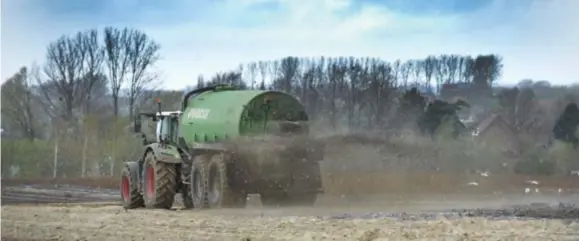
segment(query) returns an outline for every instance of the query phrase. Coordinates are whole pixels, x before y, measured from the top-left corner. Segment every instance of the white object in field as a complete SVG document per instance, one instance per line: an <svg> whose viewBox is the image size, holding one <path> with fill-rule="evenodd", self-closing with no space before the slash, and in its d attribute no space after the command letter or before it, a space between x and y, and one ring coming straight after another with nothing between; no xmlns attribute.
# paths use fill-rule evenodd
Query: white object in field
<svg viewBox="0 0 579 241"><path fill-rule="evenodd" d="M476 182L470 182L466 185L471 186L477 186L480 185Z"/></svg>
<svg viewBox="0 0 579 241"><path fill-rule="evenodd" d="M486 172L481 172L480 175L484 177L488 177L489 176L489 172L488 171Z"/></svg>
<svg viewBox="0 0 579 241"><path fill-rule="evenodd" d="M539 189L537 188L535 188L535 193L539 193Z"/></svg>
<svg viewBox="0 0 579 241"><path fill-rule="evenodd" d="M528 184L537 185L539 185L539 182L534 180L530 180L525 182Z"/></svg>
<svg viewBox="0 0 579 241"><path fill-rule="evenodd" d="M560 187L558 190L558 193L561 193L562 191L562 189Z"/></svg>
<svg viewBox="0 0 579 241"><path fill-rule="evenodd" d="M529 193L530 192L530 188L525 188L525 193Z"/></svg>

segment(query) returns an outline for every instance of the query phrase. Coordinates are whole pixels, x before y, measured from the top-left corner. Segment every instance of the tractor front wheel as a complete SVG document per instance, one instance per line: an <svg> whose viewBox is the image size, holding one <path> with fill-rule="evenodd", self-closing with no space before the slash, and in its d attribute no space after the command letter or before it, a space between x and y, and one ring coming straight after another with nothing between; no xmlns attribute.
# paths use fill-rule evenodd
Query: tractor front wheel
<svg viewBox="0 0 579 241"><path fill-rule="evenodd" d="M174 202L177 184L176 185L177 176L176 165L174 164L157 161L153 153L149 152L145 157L145 161L143 177L143 189L145 205L146 208L155 208L170 209Z"/></svg>

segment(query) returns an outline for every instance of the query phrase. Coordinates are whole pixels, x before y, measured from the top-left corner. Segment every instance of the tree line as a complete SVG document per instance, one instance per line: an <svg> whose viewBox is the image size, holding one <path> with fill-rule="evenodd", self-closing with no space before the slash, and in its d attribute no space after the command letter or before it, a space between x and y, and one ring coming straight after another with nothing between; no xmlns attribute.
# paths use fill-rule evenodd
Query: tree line
<svg viewBox="0 0 579 241"><path fill-rule="evenodd" d="M501 56L491 54L489 55L470 56L450 55L428 56L424 59L416 59L404 61L398 60L390 62L377 58L338 57L332 58L325 57L313 58L286 57L278 60L270 61L260 61L240 65L238 69L227 72L218 73L208 79L202 76L198 77L197 87L218 83L231 84L251 89L272 89L284 91L298 97L306 107L308 112L313 119L327 118L335 129L339 118L338 113L344 113L340 109L346 110L347 126L354 129L363 125L369 128L381 125L385 117L391 110L395 101L401 91L413 87L420 87L425 92L433 95L441 90L444 84L451 84L462 83L470 84L482 94L489 94L494 82L500 77L503 68Z"/></svg>
<svg viewBox="0 0 579 241"><path fill-rule="evenodd" d="M127 116L132 116L138 103L145 92L161 84L152 68L159 59L160 45L144 32L136 29L107 27L101 30L93 29L62 36L47 45L43 66L23 67L13 76L2 84L2 121L3 138L24 138L34 143L6 143L18 145L8 149L3 143L3 148L8 152L18 150L13 154L24 152L39 152L33 148L41 148L45 151L51 150L53 145L54 165L65 165L82 163L83 175L90 155L96 156L100 159L109 159L128 158L128 155L116 155L123 152L119 145L125 143L123 133ZM39 162L33 158L29 158L32 163L47 165ZM57 162L58 157L67 161ZM3 158L12 159L3 153Z"/></svg>
<svg viewBox="0 0 579 241"><path fill-rule="evenodd" d="M426 56L421 59L387 61L379 58L361 57L329 57L303 58L290 56L276 60L242 63L237 69L191 79L191 85L182 91L170 91L159 89L163 82L153 70L161 54L161 46L151 37L138 29L106 27L102 30L93 29L59 37L47 46L45 59L42 66L23 67L2 84L2 118L3 138L13 138L14 143L2 141L2 158L7 161L2 164L3 170L15 163L22 163L24 153L43 153L29 157L29 165L36 165L41 171L55 165L82 175L104 163L110 173L114 173L114 165L138 154L138 139L129 134L129 122L137 111L154 109L153 97L162 97L166 109L177 109L184 92L190 89L218 83L226 83L249 89L273 89L287 92L299 98L305 106L311 120L333 128L366 129L383 128L391 123L397 103L397 99L403 91L416 86L426 95L437 95L449 84L466 84L482 97L491 97L496 80L500 78L503 69L502 58L495 54L473 56L451 55ZM52 172L43 175L59 175ZM40 163L37 159L47 159Z"/></svg>

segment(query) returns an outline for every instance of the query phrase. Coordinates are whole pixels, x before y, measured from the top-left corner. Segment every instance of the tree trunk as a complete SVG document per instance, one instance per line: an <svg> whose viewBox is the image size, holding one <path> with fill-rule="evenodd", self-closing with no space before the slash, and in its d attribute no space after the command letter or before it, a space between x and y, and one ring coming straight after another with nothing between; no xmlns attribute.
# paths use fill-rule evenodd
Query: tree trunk
<svg viewBox="0 0 579 241"><path fill-rule="evenodd" d="M85 134L83 146L82 155L81 175L82 178L84 178L86 173L87 154L88 148L88 139L89 139L87 134Z"/></svg>
<svg viewBox="0 0 579 241"><path fill-rule="evenodd" d="M130 97L129 104L129 120L132 122L134 118L134 113L133 113L134 111L135 97Z"/></svg>
<svg viewBox="0 0 579 241"><path fill-rule="evenodd" d="M118 101L118 96L113 96L113 108L115 120L118 115L119 113L118 106L119 108Z"/></svg>
<svg viewBox="0 0 579 241"><path fill-rule="evenodd" d="M58 137L55 138L54 151L53 168L53 178L55 179L57 177L58 161L58 154L59 148Z"/></svg>

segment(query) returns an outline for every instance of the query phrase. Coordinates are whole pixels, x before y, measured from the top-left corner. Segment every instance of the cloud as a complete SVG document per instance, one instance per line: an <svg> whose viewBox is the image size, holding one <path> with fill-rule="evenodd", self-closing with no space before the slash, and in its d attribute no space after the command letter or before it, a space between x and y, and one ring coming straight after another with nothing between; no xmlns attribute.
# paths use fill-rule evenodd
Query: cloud
<svg viewBox="0 0 579 241"><path fill-rule="evenodd" d="M418 1L324 0L220 0L216 1L182 0L169 1L164 4L151 0L99 1L98 5L91 1L56 0L51 2L39 0L3 0L2 8L2 79L9 78L20 66L43 60L46 45L59 36L87 28L103 27L107 25L136 27L144 30L162 45L162 59L157 66L165 80L165 88L175 89L194 84L197 74L208 75L238 67L239 63L280 58L286 56L372 56L389 60L415 58L422 58L429 54L453 53L458 54L474 54L497 53L504 57L505 69L501 83L510 84L524 78L544 79L560 84L579 82L576 57L579 53L579 29L573 26L579 19L579 0L543 0L521 1L495 0L490 1L476 0L469 1L447 0Z"/></svg>

